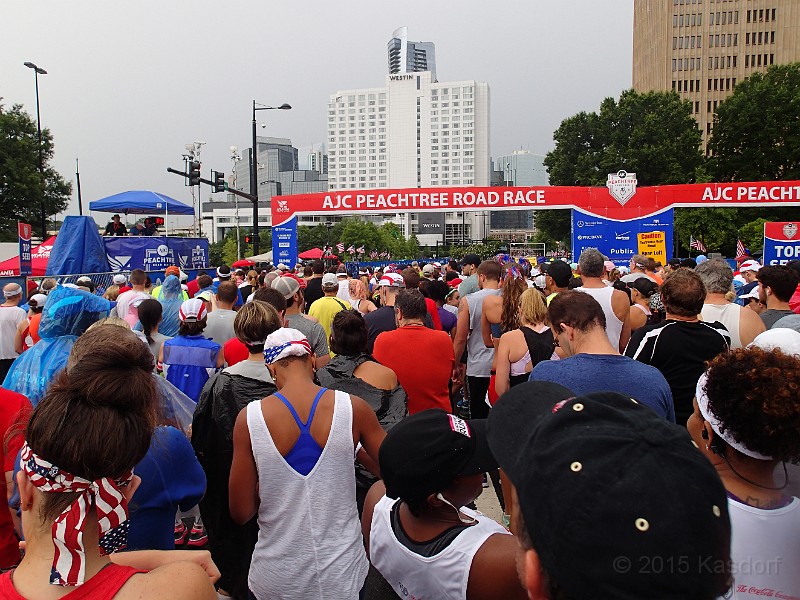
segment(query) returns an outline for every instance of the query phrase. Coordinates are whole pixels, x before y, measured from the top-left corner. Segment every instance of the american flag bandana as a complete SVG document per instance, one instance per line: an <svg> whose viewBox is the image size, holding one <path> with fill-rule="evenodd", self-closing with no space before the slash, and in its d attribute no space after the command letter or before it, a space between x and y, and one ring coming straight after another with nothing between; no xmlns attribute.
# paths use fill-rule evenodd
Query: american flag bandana
<svg viewBox="0 0 800 600"><path fill-rule="evenodd" d="M300 340L293 340L274 346L264 349L265 364L271 364L283 358L290 356L303 356L312 354L312 349L307 339L304 338Z"/></svg>
<svg viewBox="0 0 800 600"><path fill-rule="evenodd" d="M36 455L25 442L21 451L21 468L33 485L43 492L56 493L80 493L79 497L63 512L56 519L52 527L52 534L55 551L50 581L52 585L69 586L81 586L85 580L85 551L83 539L83 532L90 507L94 503L99 523L99 541L101 556L112 553L126 546L129 523L127 502L121 490L132 481L133 471L129 472L120 479L102 478L93 482L70 474Z"/></svg>

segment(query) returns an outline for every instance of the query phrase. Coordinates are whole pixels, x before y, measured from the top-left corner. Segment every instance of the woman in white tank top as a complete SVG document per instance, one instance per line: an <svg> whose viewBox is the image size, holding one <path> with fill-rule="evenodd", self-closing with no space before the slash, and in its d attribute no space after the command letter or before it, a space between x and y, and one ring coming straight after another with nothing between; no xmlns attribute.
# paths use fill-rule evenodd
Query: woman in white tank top
<svg viewBox="0 0 800 600"><path fill-rule="evenodd" d="M283 328L270 335L265 344L265 361L280 392L249 404L238 416L234 431L234 453L229 486L229 501L232 518L241 525L258 516L259 536L250 566L249 587L257 599L356 599L366 579L368 564L360 532L355 493L354 457L357 443L377 462L378 449L385 435L369 405L358 397L321 388L313 383L314 355L306 338L298 330Z"/></svg>

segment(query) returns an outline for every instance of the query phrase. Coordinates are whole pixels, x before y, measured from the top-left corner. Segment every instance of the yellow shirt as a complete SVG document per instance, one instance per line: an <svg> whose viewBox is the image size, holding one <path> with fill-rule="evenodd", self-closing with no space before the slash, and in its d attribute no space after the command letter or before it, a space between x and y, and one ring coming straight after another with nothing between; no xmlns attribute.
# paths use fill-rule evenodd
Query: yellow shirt
<svg viewBox="0 0 800 600"><path fill-rule="evenodd" d="M333 296L323 296L312 303L308 311L308 315L317 319L325 331L328 342L330 344L331 327L333 319L338 312L351 309L350 303ZM330 352L331 356L335 356L334 352Z"/></svg>

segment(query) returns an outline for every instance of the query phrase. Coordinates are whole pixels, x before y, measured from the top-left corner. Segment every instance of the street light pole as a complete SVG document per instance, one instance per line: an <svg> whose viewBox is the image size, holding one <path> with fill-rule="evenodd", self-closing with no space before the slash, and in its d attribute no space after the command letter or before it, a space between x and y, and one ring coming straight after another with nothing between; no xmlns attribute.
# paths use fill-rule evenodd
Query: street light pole
<svg viewBox="0 0 800 600"><path fill-rule="evenodd" d="M258 219L258 183L257 168L258 164L256 111L261 110L287 110L292 109L290 105L285 103L278 107L274 107L259 105L254 99L252 107L252 141L250 175L250 192L253 197L253 225L252 229L253 241L253 254L258 256L260 249L260 245Z"/></svg>
<svg viewBox="0 0 800 600"><path fill-rule="evenodd" d="M43 162L43 152L40 113L38 78L39 74L47 74L46 70L31 62L25 62L24 66L33 69L35 74L36 105L37 121L38 147L38 167L40 174L40 179L42 194L40 209L41 211L40 219L41 217L42 240L46 239L47 230L45 202L45 193L46 189L44 177Z"/></svg>

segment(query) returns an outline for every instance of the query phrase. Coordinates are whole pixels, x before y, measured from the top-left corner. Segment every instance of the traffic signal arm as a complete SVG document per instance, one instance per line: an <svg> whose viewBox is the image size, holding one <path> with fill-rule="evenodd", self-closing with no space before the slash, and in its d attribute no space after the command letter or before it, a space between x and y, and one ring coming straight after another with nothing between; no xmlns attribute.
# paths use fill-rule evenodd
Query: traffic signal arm
<svg viewBox="0 0 800 600"><path fill-rule="evenodd" d="M251 202L257 199L252 195L229 187L226 191L229 193L245 198L251 201ZM168 167L167 172L176 174L181 176L185 178L189 178L189 175L185 172L174 169ZM198 182L214 187L214 182L200 177Z"/></svg>

